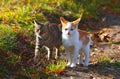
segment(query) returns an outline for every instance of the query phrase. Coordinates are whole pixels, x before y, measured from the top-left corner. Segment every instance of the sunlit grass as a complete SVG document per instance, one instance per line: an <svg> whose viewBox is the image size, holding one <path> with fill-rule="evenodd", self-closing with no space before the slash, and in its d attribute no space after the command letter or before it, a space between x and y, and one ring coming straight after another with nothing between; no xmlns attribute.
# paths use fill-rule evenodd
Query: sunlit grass
<svg viewBox="0 0 120 79"><path fill-rule="evenodd" d="M100 57L99 55L98 62L102 64L108 64L106 63L110 62L110 58L108 56L102 55Z"/></svg>
<svg viewBox="0 0 120 79"><path fill-rule="evenodd" d="M15 48L17 39L15 33L14 29L13 31L12 28L3 26L0 26L0 48L3 49L8 50L6 51L11 51Z"/></svg>
<svg viewBox="0 0 120 79"><path fill-rule="evenodd" d="M100 65L105 67L106 66L110 66L120 68L120 62L118 61L113 60L113 59L116 54L104 55L105 54L101 55L98 57L97 58L96 62L97 60Z"/></svg>
<svg viewBox="0 0 120 79"><path fill-rule="evenodd" d="M99 10L97 10L98 1L94 0L95 1L82 1L68 0L70 1L62 0L20 0L22 1L14 0L1 0L0 3L1 4L0 9L0 20L2 24L11 26L14 25L19 25L21 27L25 27L31 25L32 25L32 21L35 19L37 19L41 21L41 22L45 22L47 19L46 15L43 14L46 9L50 14L51 12L51 16L55 16L53 15L56 14L60 17L61 16L73 17L76 18L81 17L81 14L85 15L82 18L89 16L91 16L95 17L97 15L98 17Z"/></svg>
<svg viewBox="0 0 120 79"><path fill-rule="evenodd" d="M63 60L59 60L59 62L58 60L56 64L54 63L49 64L47 67L47 69L53 72L56 72L58 70L64 70L66 66L66 62Z"/></svg>

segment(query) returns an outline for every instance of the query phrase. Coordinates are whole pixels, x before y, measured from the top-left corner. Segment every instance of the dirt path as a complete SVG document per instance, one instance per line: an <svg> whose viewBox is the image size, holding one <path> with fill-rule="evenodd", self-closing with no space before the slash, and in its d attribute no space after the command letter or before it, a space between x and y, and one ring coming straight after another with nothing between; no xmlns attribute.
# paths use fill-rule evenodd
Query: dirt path
<svg viewBox="0 0 120 79"><path fill-rule="evenodd" d="M111 67L100 67L99 65L97 66L93 65L95 66L84 67L80 67L78 66L77 68L73 69L67 69L68 71L66 75L59 78L64 79L120 79L120 72L119 74L120 69L116 69Z"/></svg>

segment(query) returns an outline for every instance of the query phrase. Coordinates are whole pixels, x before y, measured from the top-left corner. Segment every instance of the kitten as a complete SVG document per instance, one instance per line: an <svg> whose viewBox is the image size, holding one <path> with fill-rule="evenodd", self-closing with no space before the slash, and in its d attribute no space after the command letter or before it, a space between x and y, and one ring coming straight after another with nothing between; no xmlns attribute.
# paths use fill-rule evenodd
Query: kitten
<svg viewBox="0 0 120 79"><path fill-rule="evenodd" d="M89 56L90 50L91 38L90 38L88 33L84 31L78 29L78 25L80 20L81 20L80 18L76 20L71 22L66 20L62 17L60 17L60 19L62 26L62 43L65 49L65 51L67 55L67 59L68 61L67 66L74 67L76 67L76 64L82 64L83 60L82 62L82 58L81 54L78 60L79 52L82 50L84 53L85 57L85 61L84 66L88 66L89 64Z"/></svg>
<svg viewBox="0 0 120 79"><path fill-rule="evenodd" d="M47 49L48 53L48 60L52 57L52 53L54 46L56 50L55 52L56 52L55 58L58 58L59 53L59 49L61 42L60 43L61 37L61 31L60 33L59 29L55 23L51 23L47 22L44 26L44 24L38 24L35 20L34 22L35 28L36 42L35 51L35 55L34 60L36 61L38 58L39 60L40 50L43 46L44 47Z"/></svg>

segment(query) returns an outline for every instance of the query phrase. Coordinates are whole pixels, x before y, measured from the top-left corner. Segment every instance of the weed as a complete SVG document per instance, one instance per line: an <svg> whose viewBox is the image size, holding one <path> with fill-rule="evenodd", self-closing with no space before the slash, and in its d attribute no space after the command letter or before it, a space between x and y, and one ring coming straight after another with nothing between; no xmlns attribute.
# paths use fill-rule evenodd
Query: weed
<svg viewBox="0 0 120 79"><path fill-rule="evenodd" d="M58 70L64 70L66 66L66 62L61 60L59 60L59 62L58 60L56 64L52 63L47 66L47 69L53 72L56 72Z"/></svg>

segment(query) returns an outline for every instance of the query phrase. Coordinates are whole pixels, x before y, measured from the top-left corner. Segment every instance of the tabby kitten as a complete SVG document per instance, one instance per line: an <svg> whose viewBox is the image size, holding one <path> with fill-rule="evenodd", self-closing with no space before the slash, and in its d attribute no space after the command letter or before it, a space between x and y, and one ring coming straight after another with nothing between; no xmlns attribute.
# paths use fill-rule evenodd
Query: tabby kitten
<svg viewBox="0 0 120 79"><path fill-rule="evenodd" d="M90 50L91 38L90 38L88 33L85 31L81 31L83 30L78 29L78 25L80 20L80 18L76 20L71 22L66 20L62 17L61 16L60 20L62 24L62 43L65 48L65 49L67 56L68 63L67 66L74 67L75 67L78 62L79 65L80 64L82 64L83 60L82 62L82 57L80 54L80 58L78 59L79 54L80 51L82 50L84 52L85 56L85 61L84 66L88 66L89 62L89 56ZM79 61L77 62L77 58L78 60Z"/></svg>
<svg viewBox="0 0 120 79"><path fill-rule="evenodd" d="M54 52L56 53L55 58L58 58L59 53L59 49L61 42L60 43L61 37L61 31L60 33L59 29L55 23L51 23L47 22L44 26L44 24L38 24L35 20L34 22L35 28L36 42L35 51L35 55L34 60L35 60L39 59L40 51L41 48L44 47L47 49L48 53L47 58L48 56L48 61L51 57L52 59L52 53L54 47L56 51Z"/></svg>

